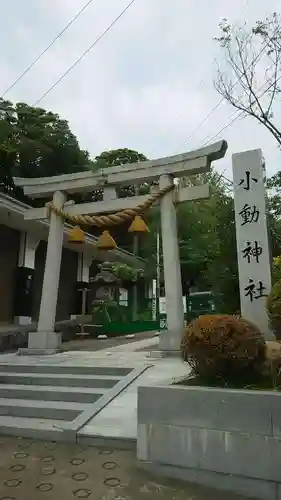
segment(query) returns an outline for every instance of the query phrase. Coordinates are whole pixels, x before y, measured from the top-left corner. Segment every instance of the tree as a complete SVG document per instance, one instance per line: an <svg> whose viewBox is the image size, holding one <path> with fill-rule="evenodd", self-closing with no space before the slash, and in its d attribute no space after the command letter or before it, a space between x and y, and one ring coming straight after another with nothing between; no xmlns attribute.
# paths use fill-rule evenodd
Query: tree
<svg viewBox="0 0 281 500"><path fill-rule="evenodd" d="M279 171L270 178L267 181L267 188L269 191L269 209L272 214L276 217L280 218L281 216L281 172Z"/></svg>
<svg viewBox="0 0 281 500"><path fill-rule="evenodd" d="M239 309L239 295L235 223L233 200L228 193L224 180L213 170L208 174L200 175L200 182L210 182L210 199L190 203L186 202L178 207L178 229L181 242L180 249L181 262L183 263L182 274L184 279L194 285L201 290L212 290L217 299L217 306L221 312L236 313Z"/></svg>
<svg viewBox="0 0 281 500"><path fill-rule="evenodd" d="M222 48L224 55L225 70L219 67L215 83L215 87L222 97L245 116L251 116L266 128L274 136L280 148L281 144L281 126L275 113L276 104L279 104L281 89L281 19L279 14L274 13L263 21L257 21L254 26L249 27L246 23L241 27L232 25L225 18L220 24L221 36L216 38Z"/></svg>
<svg viewBox="0 0 281 500"><path fill-rule="evenodd" d="M95 159L100 162L104 162L104 166L115 166L122 165L128 163L135 163L147 160L147 157L141 153L137 152L137 151L126 148L122 148L118 149L105 151L98 155Z"/></svg>
<svg viewBox="0 0 281 500"><path fill-rule="evenodd" d="M211 194L210 199L191 202L181 203L177 208L178 237L180 249L180 255L183 289L184 293L187 293L191 285L202 291L211 290L216 294L218 306L221 312L236 313L239 309L239 295L235 225L233 199L228 193L223 179L214 171L209 172L211 173L187 179L189 184L194 184L210 182ZM148 268L155 271L156 263L156 235L160 228L160 208L156 206L147 213L147 221L151 231L144 239L141 256L146 260ZM163 262L161 254L161 272L163 281Z"/></svg>
<svg viewBox="0 0 281 500"><path fill-rule="evenodd" d="M105 168L113 166L121 166L128 163L137 163L149 159L144 155L134 150L126 148L119 148L121 149L110 150L102 152L101 154L95 157L94 169ZM119 197L123 197L134 196L138 192L139 194L143 194L149 190L148 186L146 184L141 186L137 189L135 185L123 186L119 187L117 191ZM102 190L98 190L94 192L94 197L96 201L102 199Z"/></svg>
<svg viewBox="0 0 281 500"><path fill-rule="evenodd" d="M216 250L209 261L206 271L206 279L215 295L217 307L221 313L232 313L237 314L240 310L240 303L237 254L236 241L234 206L233 200L231 196L224 195L218 196L215 203L217 215L214 226L214 233L216 241Z"/></svg>
<svg viewBox="0 0 281 500"><path fill-rule="evenodd" d="M67 121L61 119L58 115L40 108L35 108L24 103L18 103L14 106L10 101L0 100L0 179L2 190L22 199L23 195L22 190L16 190L12 181L13 176L32 177L50 176L81 171L86 169L90 162L88 152L81 149L76 137L71 131Z"/></svg>
<svg viewBox="0 0 281 500"><path fill-rule="evenodd" d="M109 167L118 166L122 169L122 165L129 163L135 163L147 160L147 157L143 154L134 150L126 148L117 149L105 151L96 156L91 167L93 171L104 170ZM113 226L110 230L111 234L118 243L123 248L131 252L133 248L133 241L132 234L128 233L128 229L131 223L131 221L120 226ZM120 186L116 189L118 197L122 198L127 197L134 196L137 194L144 194L149 192L149 186L146 184L139 186L133 185L128 185ZM103 199L103 189L98 189L88 194L84 201L99 201ZM93 227L93 234L98 235L101 230Z"/></svg>

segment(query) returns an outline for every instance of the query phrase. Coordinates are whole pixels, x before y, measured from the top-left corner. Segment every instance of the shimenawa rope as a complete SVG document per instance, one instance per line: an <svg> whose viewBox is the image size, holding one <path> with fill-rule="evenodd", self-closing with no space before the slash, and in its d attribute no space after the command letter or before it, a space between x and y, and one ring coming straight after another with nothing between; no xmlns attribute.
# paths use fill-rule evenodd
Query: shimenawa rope
<svg viewBox="0 0 281 500"><path fill-rule="evenodd" d="M174 189L174 185L164 188L156 193L150 195L145 202L139 205L133 209L125 209L119 212L113 214L101 215L73 215L63 209L59 209L54 206L52 202L48 203L48 208L57 215L62 216L65 220L75 223L73 224L87 225L101 227L116 225L121 224L128 220L130 220L136 216L143 212L152 206L155 202L161 198L166 194Z"/></svg>

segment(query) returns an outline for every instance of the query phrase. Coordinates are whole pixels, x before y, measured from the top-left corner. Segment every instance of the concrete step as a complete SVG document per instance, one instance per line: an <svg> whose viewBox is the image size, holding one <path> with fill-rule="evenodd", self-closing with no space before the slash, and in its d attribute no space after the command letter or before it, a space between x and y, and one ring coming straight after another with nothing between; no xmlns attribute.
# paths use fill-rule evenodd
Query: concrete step
<svg viewBox="0 0 281 500"><path fill-rule="evenodd" d="M99 366L100 367L90 366L53 365L51 364L45 365L41 365L8 364L0 364L0 372L7 373L22 373L53 374L70 374L74 375L107 376L114 376L123 377L128 375L132 370L132 368Z"/></svg>
<svg viewBox="0 0 281 500"><path fill-rule="evenodd" d="M36 400L41 401L44 397L44 401L60 401L78 403L93 403L99 399L106 391L106 389L98 388L90 388L64 387L32 385L10 384L0 384L0 398L24 399L29 400Z"/></svg>
<svg viewBox="0 0 281 500"><path fill-rule="evenodd" d="M3 361L0 365L0 435L8 435L55 441L67 441L76 442L79 430L106 406L136 378L147 366L137 369L117 367L106 367L73 366L49 364L33 364L33 359L30 365L27 361L16 364L10 363L6 365ZM86 436L93 444L97 437L97 444L101 445L100 436ZM133 440L127 440L126 447L132 446Z"/></svg>
<svg viewBox="0 0 281 500"><path fill-rule="evenodd" d="M93 376L89 375L76 375L60 373L55 374L53 373L42 374L38 373L28 373L0 372L0 384L11 384L32 385L51 386L53 385L57 387L72 387L81 388L85 387L90 388L110 388L116 385L123 377L118 376L96 375Z"/></svg>
<svg viewBox="0 0 281 500"><path fill-rule="evenodd" d="M41 419L29 418L16 417L4 416L0 416L0 435L14 436L18 436L43 440L60 441L64 441L65 439L63 430L61 427L61 421Z"/></svg>
<svg viewBox="0 0 281 500"><path fill-rule="evenodd" d="M22 400L18 399L0 398L0 416L4 416L43 419L47 419L71 421L79 415L82 411L87 410L90 405L88 404L75 403L71 402L51 401Z"/></svg>

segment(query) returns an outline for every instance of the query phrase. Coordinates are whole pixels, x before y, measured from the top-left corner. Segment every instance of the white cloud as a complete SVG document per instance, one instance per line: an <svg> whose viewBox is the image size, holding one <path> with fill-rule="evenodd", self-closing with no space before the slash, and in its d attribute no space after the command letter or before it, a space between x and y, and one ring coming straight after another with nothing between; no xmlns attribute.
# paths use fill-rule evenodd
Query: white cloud
<svg viewBox="0 0 281 500"><path fill-rule="evenodd" d="M221 18L226 16L233 20L243 17L252 21L278 8L278 0L248 2L244 0L233 2L201 0L137 0L113 29L85 58L40 104L59 113L70 121L73 132L77 134L81 144L94 155L105 149L117 147L131 147L151 156L167 155L199 146L205 138L214 136L228 121L233 112L232 108L225 104L220 106L192 138L188 144L183 144L186 139L220 99L213 87L214 68L213 59L218 53L218 47L212 38L218 33L217 26ZM46 46L87 1L85 0L32 0L22 3L16 0L10 0L1 10L5 23L0 32L1 46L6 48L0 54L1 82L0 94ZM128 0L95 0L81 16L28 74L8 95L11 99L34 103L68 68L87 48L127 4ZM220 170L226 168L230 176L231 152L259 147L263 149L270 174L279 167L278 152L271 136L249 118L232 126L221 135L229 141L229 152L226 159L216 165Z"/></svg>

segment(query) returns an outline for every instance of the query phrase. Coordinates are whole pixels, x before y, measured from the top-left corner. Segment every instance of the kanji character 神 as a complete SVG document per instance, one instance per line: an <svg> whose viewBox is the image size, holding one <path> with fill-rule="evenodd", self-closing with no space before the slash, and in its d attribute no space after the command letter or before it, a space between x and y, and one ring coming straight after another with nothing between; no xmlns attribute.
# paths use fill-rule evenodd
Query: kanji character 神
<svg viewBox="0 0 281 500"><path fill-rule="evenodd" d="M244 259L245 257L248 261L249 264L251 261L251 257L254 257L257 263L259 263L259 257L262 253L262 248L259 244L258 246L258 242L255 240L253 246L249 240L246 244L247 246L242 250L243 256Z"/></svg>

